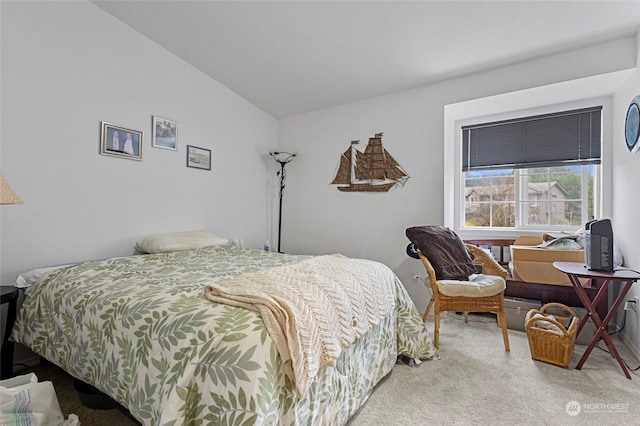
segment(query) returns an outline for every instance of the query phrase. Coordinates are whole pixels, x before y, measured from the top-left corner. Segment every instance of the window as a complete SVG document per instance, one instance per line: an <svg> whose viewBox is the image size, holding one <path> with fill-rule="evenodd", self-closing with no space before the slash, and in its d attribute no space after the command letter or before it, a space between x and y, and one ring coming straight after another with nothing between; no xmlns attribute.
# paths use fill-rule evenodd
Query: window
<svg viewBox="0 0 640 426"><path fill-rule="evenodd" d="M534 229L538 227L553 230L575 230L595 215L595 203L599 171L601 144L601 107L589 108L474 125L462 127L462 171L464 184L461 228L473 228Z"/></svg>
<svg viewBox="0 0 640 426"><path fill-rule="evenodd" d="M465 198L464 207L464 223L466 227L493 227L522 228L539 226L577 229L590 218L594 217L594 184L597 174L597 165L587 166L568 166L522 169L504 169L475 172L465 172L465 193L474 192L477 196Z"/></svg>

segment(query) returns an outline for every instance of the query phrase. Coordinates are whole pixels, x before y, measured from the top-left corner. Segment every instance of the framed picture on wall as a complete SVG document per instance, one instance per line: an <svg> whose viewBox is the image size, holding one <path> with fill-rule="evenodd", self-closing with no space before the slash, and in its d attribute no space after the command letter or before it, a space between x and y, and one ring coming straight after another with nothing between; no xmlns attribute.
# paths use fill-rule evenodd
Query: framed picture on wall
<svg viewBox="0 0 640 426"><path fill-rule="evenodd" d="M101 122L100 154L110 156L134 160L142 160L142 153L141 155L143 132L130 129L105 122Z"/></svg>
<svg viewBox="0 0 640 426"><path fill-rule="evenodd" d="M187 145L187 167L202 169L207 170L211 170L211 150L203 148Z"/></svg>
<svg viewBox="0 0 640 426"><path fill-rule="evenodd" d="M152 138L152 145L153 147L177 151L177 122L169 119L157 116L152 116L152 127L153 131Z"/></svg>

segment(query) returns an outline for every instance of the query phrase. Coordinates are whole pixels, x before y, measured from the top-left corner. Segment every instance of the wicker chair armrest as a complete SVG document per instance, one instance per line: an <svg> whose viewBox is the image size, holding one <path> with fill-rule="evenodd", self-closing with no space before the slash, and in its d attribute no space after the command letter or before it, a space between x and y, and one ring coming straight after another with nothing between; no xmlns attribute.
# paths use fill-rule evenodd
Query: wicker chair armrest
<svg viewBox="0 0 640 426"><path fill-rule="evenodd" d="M482 249L474 245L470 244L466 244L466 246L473 255L474 257L473 263L482 267L483 274L500 276L506 280L508 273L494 258Z"/></svg>
<svg viewBox="0 0 640 426"><path fill-rule="evenodd" d="M419 255L422 262L428 274L427 278L431 287L434 292L437 292L437 282L435 271L433 267L427 257L420 252ZM426 279L424 284L427 285Z"/></svg>

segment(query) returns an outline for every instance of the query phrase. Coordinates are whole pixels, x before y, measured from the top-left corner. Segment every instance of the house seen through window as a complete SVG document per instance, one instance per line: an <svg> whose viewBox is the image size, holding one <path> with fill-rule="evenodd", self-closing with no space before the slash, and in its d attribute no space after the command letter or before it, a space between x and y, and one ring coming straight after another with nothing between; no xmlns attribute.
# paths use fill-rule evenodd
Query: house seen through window
<svg viewBox="0 0 640 426"><path fill-rule="evenodd" d="M462 172L464 176L463 227L516 228L577 229L594 216L595 202L597 197L600 156L601 126L601 107L583 109L463 127Z"/></svg>

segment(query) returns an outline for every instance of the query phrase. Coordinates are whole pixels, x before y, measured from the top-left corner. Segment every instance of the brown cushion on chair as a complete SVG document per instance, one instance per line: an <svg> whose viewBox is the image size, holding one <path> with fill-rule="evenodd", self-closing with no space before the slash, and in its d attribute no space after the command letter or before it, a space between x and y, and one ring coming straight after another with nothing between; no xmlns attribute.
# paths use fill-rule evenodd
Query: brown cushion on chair
<svg viewBox="0 0 640 426"><path fill-rule="evenodd" d="M441 226L418 226L406 228L406 234L410 241L416 245L423 255L428 258L435 271L437 280L467 280L469 275L476 273L475 267L472 263L472 256L468 251L463 241L452 231L448 228Z"/></svg>

